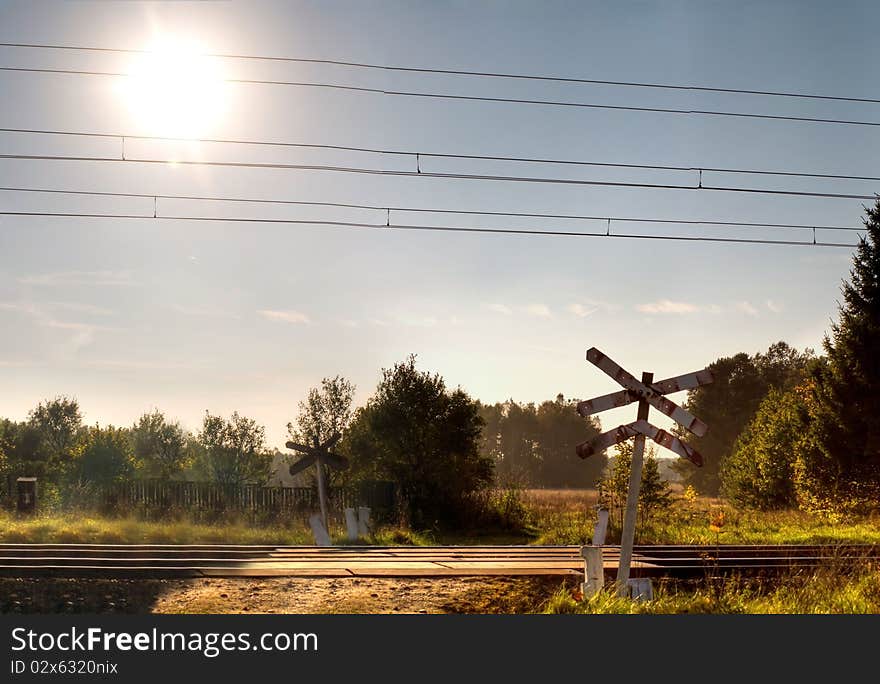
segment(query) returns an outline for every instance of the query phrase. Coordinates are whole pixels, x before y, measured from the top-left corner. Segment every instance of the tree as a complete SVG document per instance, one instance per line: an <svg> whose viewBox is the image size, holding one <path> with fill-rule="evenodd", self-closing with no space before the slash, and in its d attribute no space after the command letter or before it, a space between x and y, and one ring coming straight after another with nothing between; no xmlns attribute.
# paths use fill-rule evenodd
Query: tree
<svg viewBox="0 0 880 684"><path fill-rule="evenodd" d="M77 480L101 485L105 485L125 479L133 474L134 464L130 435L127 429L110 426L102 428L97 425L81 432L78 444L73 448L72 459L72 475Z"/></svg>
<svg viewBox="0 0 880 684"><path fill-rule="evenodd" d="M30 423L17 423L10 421L4 421L4 437L9 473L15 476L32 476L44 478L49 474L49 452L39 428Z"/></svg>
<svg viewBox="0 0 880 684"><path fill-rule="evenodd" d="M448 391L441 376L417 370L415 356L411 355L407 360L382 371L382 378L373 397L357 413L349 432L348 447L355 471L362 477L376 477L396 482L406 505L411 525L422 528L465 523L473 510L474 496L488 489L493 481L492 461L479 451L482 424L478 404L460 389Z"/></svg>
<svg viewBox="0 0 880 684"><path fill-rule="evenodd" d="M813 377L813 397L815 401L817 449L804 467L805 488L810 490L809 497L819 506L823 500L858 508L876 508L880 499L880 360L880 231L880 199L867 209L864 224L867 234L860 240L853 257L849 283L844 281L842 289L843 301L839 306L839 318L823 341L828 363L816 368Z"/></svg>
<svg viewBox="0 0 880 684"><path fill-rule="evenodd" d="M606 465L606 458L604 453L594 455L585 460L577 457L575 449L578 444L591 439L599 434L599 424L597 419L581 417L576 411L577 400L566 401L561 393L552 401L545 401L538 408L536 414L538 432L537 437L537 453L540 464L538 483L545 487L592 487Z"/></svg>
<svg viewBox="0 0 880 684"><path fill-rule="evenodd" d="M45 459L52 474L58 476L70 459L72 450L76 442L78 434L82 427L82 419L78 403L76 399L58 395L55 399L42 402L28 414L28 424L37 430L43 445L46 449Z"/></svg>
<svg viewBox="0 0 880 684"><path fill-rule="evenodd" d="M180 473L188 464L189 454L186 448L187 435L177 422L168 422L162 412L156 410L143 414L131 430L134 454L148 475L167 480Z"/></svg>
<svg viewBox="0 0 880 684"><path fill-rule="evenodd" d="M689 410L709 425L709 432L701 438L679 430L680 435L704 456L704 465L699 469L686 461L677 462L675 467L682 475L685 483L693 486L702 493L715 496L720 492L722 464L729 456L737 439L754 415L770 389L790 390L805 378L814 356L812 349L799 352L784 342L776 342L764 353L758 353L753 356L743 353L718 359L708 366L714 376L714 382L689 391L686 405Z"/></svg>
<svg viewBox="0 0 880 684"><path fill-rule="evenodd" d="M203 467L210 478L217 483L228 486L241 486L247 484L264 484L269 478L272 455L265 450L265 429L253 420L234 412L229 420L206 413L198 439L203 449Z"/></svg>
<svg viewBox="0 0 880 684"><path fill-rule="evenodd" d="M341 376L330 378L324 378L321 383L321 388L311 388L306 400L299 402L296 426L290 421L287 425L288 433L292 440L301 444L311 445L316 439L320 444L336 433L344 434L352 420L353 413L352 409L355 389L353 384ZM324 467L325 482L331 483L338 472Z"/></svg>
<svg viewBox="0 0 880 684"><path fill-rule="evenodd" d="M783 392L774 388L770 390L753 419L747 426L737 441L731 455L721 466L722 493L736 503L763 510L793 508L797 502L795 482L795 460L809 431L807 410L798 391Z"/></svg>
<svg viewBox="0 0 880 684"><path fill-rule="evenodd" d="M628 440L615 446L615 456L611 458L605 473L597 483L600 504L607 508L618 529L622 528L628 492L634 446L632 441ZM656 511L667 509L671 504L671 492L668 482L662 478L655 449L647 444L645 448L638 502L639 524L647 523Z"/></svg>
<svg viewBox="0 0 880 684"><path fill-rule="evenodd" d="M14 432L15 424L7 419L0 419L0 492L3 492L6 488L8 480L7 479L11 473L14 448Z"/></svg>

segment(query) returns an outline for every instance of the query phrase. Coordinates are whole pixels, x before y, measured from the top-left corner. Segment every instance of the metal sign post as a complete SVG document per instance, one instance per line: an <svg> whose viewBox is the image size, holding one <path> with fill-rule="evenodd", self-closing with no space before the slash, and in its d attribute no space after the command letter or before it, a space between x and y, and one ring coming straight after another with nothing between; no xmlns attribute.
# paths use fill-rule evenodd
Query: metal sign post
<svg viewBox="0 0 880 684"><path fill-rule="evenodd" d="M620 587L627 587L629 577L634 536L638 512L638 502L641 480L645 442L645 435L640 433L635 436L626 506L621 541L621 546L617 578L618 592L622 593ZM649 411L649 405L645 400L639 401L637 417L640 420L647 420ZM643 372L641 382L649 384L653 381L653 373Z"/></svg>
<svg viewBox="0 0 880 684"><path fill-rule="evenodd" d="M652 373L643 373L640 381L594 347L587 351L586 359L623 386L623 390L578 403L577 412L584 417L612 408L638 402L637 421L620 426L576 447L577 456L584 458L631 438L635 438L621 544L617 578L617 591L621 596L627 593L638 508L638 501L643 463L645 440L649 438L698 466L702 465L702 456L690 446L676 437L648 422L649 409L653 406L686 429L699 436L704 436L709 428L706 424L664 396L666 394L695 388L713 381L712 373L706 369L655 382Z"/></svg>

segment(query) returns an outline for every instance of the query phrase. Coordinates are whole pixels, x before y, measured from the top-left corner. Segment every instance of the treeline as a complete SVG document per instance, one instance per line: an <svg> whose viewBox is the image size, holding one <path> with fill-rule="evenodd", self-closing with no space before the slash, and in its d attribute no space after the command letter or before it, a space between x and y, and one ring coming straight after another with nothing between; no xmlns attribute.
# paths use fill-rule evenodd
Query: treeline
<svg viewBox="0 0 880 684"><path fill-rule="evenodd" d="M565 488L593 488L601 476L607 462L603 453L584 460L576 456L575 446L599 434L599 421L595 419L584 419L576 411L577 399L566 400L561 393L555 399L538 404L530 403L525 404L512 401L480 406L480 414L485 424L482 433L481 452L495 463L496 474L500 481L520 484L532 487Z"/></svg>
<svg viewBox="0 0 880 684"><path fill-rule="evenodd" d="M268 479L273 453L266 448L264 429L253 420L234 413L229 419L206 413L201 429L195 434L188 433L176 422L170 421L158 410L143 415L130 427L83 425L79 403L72 398L62 396L39 403L23 422L0 419L0 471L8 483L18 476L37 476L41 482L41 491L61 497L62 501L81 484L108 485L134 478L169 480L176 479L204 480L232 486L263 483Z"/></svg>
<svg viewBox="0 0 880 684"><path fill-rule="evenodd" d="M299 403L297 416L287 425L288 435L297 443L323 442L338 431L343 437L334 449L351 461L349 469L325 471L329 482L348 487L376 480L394 483L401 495L403 516L417 529L445 526L513 525L514 521L493 519L491 500L493 486L513 482L552 486L593 486L605 462L603 457L584 463L574 455L574 446L597 433L597 423L583 420L562 397L539 405L510 402L484 407L459 388L449 389L439 374L418 370L414 355L382 372L382 378L364 407L353 408L354 385L342 377L326 378ZM199 430L192 434L158 410L144 414L130 427L84 425L77 400L62 396L38 404L23 422L0 420L0 472L10 484L17 476L38 476L44 497L54 497L63 505L82 495L84 484L105 487L138 479L211 482L227 488L265 485L273 474L273 462L283 467L300 456L268 449L263 425L235 412L228 418L206 412ZM314 470L299 476L313 482Z"/></svg>
<svg viewBox="0 0 880 684"><path fill-rule="evenodd" d="M824 355L816 358L810 351L799 353L780 342L764 354L720 359L710 366L716 374L715 383L689 393L688 407L711 426L707 437L694 441L708 461L702 472L681 465L687 480L705 493L720 493L741 504L764 509L797 508L833 516L876 511L880 503L880 201L866 211L866 235L857 246L848 282L844 282L838 319L823 342Z"/></svg>

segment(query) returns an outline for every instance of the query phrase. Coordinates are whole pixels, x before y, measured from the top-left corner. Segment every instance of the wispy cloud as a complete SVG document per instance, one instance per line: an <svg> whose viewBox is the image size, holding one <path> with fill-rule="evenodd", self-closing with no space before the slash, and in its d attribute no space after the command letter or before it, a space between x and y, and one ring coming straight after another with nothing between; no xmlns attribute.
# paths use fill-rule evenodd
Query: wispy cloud
<svg viewBox="0 0 880 684"><path fill-rule="evenodd" d="M778 313L782 312L783 308L781 304L772 300L768 299L766 302L766 306L768 310L774 313Z"/></svg>
<svg viewBox="0 0 880 684"><path fill-rule="evenodd" d="M572 303L566 308L569 312L578 317L583 318L588 316L598 311L599 307L595 306L588 307L578 303Z"/></svg>
<svg viewBox="0 0 880 684"><path fill-rule="evenodd" d="M0 311L9 311L21 313L30 317L36 325L57 330L67 331L71 335L65 340L69 351L76 351L92 343L96 332L118 330L118 328L95 324L88 322L59 320L51 310L60 308L85 313L112 313L107 310L84 304L57 302L51 302L38 306L30 302L0 302Z"/></svg>
<svg viewBox="0 0 880 684"><path fill-rule="evenodd" d="M758 312L757 308L747 301L740 301L735 304L735 309L740 312L750 316L757 316Z"/></svg>
<svg viewBox="0 0 880 684"><path fill-rule="evenodd" d="M398 319L400 324L412 327L436 327L440 322L436 317L428 316L416 316L414 317L405 317Z"/></svg>
<svg viewBox="0 0 880 684"><path fill-rule="evenodd" d="M35 316L39 315L45 310L62 310L98 316L110 316L115 313L111 310L106 308L84 303L51 301L42 303L38 306L31 302L19 301L21 302L0 302L0 310L19 312Z"/></svg>
<svg viewBox="0 0 880 684"><path fill-rule="evenodd" d="M297 324L308 324L311 322L309 318L306 314L297 311L287 310L258 310L257 314L268 320Z"/></svg>
<svg viewBox="0 0 880 684"><path fill-rule="evenodd" d="M639 312L650 314L686 314L695 313L701 310L701 307L692 303L665 299L661 299L650 303L641 304L636 307Z"/></svg>
<svg viewBox="0 0 880 684"><path fill-rule="evenodd" d="M123 370L190 370L194 368L193 364L172 362L136 361L124 360L114 360L106 359L104 360L94 360L86 361L81 365L91 368Z"/></svg>
<svg viewBox="0 0 880 684"><path fill-rule="evenodd" d="M47 305L54 308L98 316L110 316L114 315L114 311L106 308L89 304L69 302L49 302Z"/></svg>
<svg viewBox="0 0 880 684"><path fill-rule="evenodd" d="M240 319L241 317L237 314L219 309L211 308L193 307L177 304L171 304L170 309L178 313L189 317L200 318L207 318Z"/></svg>
<svg viewBox="0 0 880 684"><path fill-rule="evenodd" d="M486 308L493 312L505 315L512 315L512 309L506 305L497 303L489 304Z"/></svg>
<svg viewBox="0 0 880 684"><path fill-rule="evenodd" d="M50 328L67 331L72 335L68 340L69 345L74 351L91 344L94 340L96 331L109 331L115 329L105 326L99 326L87 323L50 320L46 320L41 322L41 324Z"/></svg>
<svg viewBox="0 0 880 684"><path fill-rule="evenodd" d="M96 286L125 286L135 284L129 271L101 270L103 271L70 271L35 274L19 278L19 282L23 284L41 286L73 286L77 285Z"/></svg>
<svg viewBox="0 0 880 684"><path fill-rule="evenodd" d="M0 310L5 311L9 311L33 315L37 315L39 313L37 309L33 304L22 302L0 302Z"/></svg>
<svg viewBox="0 0 880 684"><path fill-rule="evenodd" d="M530 315L537 317L548 318L552 316L550 309L544 304L532 304L525 307L525 311Z"/></svg>

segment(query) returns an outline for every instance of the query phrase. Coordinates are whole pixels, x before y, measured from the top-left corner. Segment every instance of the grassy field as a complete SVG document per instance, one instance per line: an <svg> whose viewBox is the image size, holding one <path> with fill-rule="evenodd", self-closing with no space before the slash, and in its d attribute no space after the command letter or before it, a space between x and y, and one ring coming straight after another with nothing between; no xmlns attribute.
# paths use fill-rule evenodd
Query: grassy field
<svg viewBox="0 0 880 684"><path fill-rule="evenodd" d="M641 523L637 531L636 542L644 544L803 544L880 543L880 517L835 522L796 511L770 512L740 511L716 499L682 497L678 495L668 510L659 512ZM10 512L0 512L0 543L144 543L311 544L311 533L300 520L286 524L252 525L241 522L202 524L185 521L147 521L135 518L107 518L83 513L67 514L48 513L31 518L20 518ZM417 532L393 528L380 529L368 539L357 542L382 545L477 544L583 544L591 539L596 517L596 493L591 490L525 490L520 494L528 512L526 527L519 531L476 530L466 533ZM330 531L336 543L345 543L343 528L335 527ZM607 541L614 544L619 537L618 528L613 523Z"/></svg>
<svg viewBox="0 0 880 684"><path fill-rule="evenodd" d="M92 543L115 544L198 544L309 545L315 543L310 530L302 523L253 526L239 522L209 525L183 521L147 521L134 518L109 518L84 514L50 514L21 518L7 512L0 512L0 543ZM431 538L406 530L391 528L378 529L369 539L347 542L343 528L331 526L331 535L335 544L412 545L427 545L435 542Z"/></svg>
<svg viewBox="0 0 880 684"><path fill-rule="evenodd" d="M146 521L130 518L106 518L81 514L71 515L48 514L30 518L19 518L4 512L0 514L0 543L128 543L181 544L215 543L238 544L313 544L310 534L303 525L287 527L280 526L252 527L237 523L222 525L209 525L175 521L162 522Z"/></svg>
<svg viewBox="0 0 880 684"><path fill-rule="evenodd" d="M880 517L833 521L798 511L765 512L738 510L718 499L688 498L677 494L668 510L659 512L641 523L636 533L636 543L647 544L811 544L880 543ZM595 493L588 490L529 490L524 495L533 513L534 544L582 544L591 539L596 518ZM614 543L619 537L619 531L613 524L607 542ZM612 521L617 516L612 511Z"/></svg>

